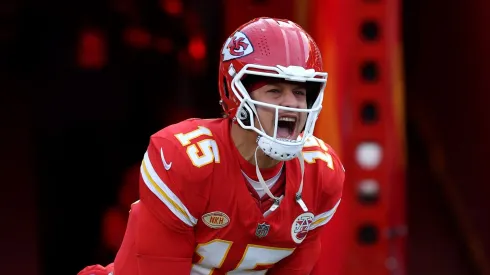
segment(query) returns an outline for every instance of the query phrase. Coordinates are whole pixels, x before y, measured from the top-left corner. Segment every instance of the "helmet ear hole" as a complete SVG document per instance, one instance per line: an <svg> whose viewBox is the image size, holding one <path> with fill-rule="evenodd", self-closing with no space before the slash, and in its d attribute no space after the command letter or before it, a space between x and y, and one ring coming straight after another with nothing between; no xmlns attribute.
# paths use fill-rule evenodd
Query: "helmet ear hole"
<svg viewBox="0 0 490 275"><path fill-rule="evenodd" d="M236 115L237 119L241 120L244 125L247 126L251 126L251 118L246 108L243 107L239 109ZM249 104L247 103L246 103L247 105ZM249 105L248 107L250 107Z"/></svg>

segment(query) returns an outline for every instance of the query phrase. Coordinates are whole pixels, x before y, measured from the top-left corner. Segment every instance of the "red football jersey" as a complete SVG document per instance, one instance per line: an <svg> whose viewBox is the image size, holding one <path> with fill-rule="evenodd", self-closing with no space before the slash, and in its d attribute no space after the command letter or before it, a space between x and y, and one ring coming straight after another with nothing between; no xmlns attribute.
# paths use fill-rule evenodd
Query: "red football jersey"
<svg viewBox="0 0 490 275"><path fill-rule="evenodd" d="M241 170L239 158L230 135L230 121L226 119L191 119L168 127L153 135L141 166L140 187L140 202L133 204L125 237L115 261L115 275L197 274L276 274L309 274L320 254L319 228L331 219L340 201L344 177L342 164L332 149L322 141L316 138L308 139L303 151L305 168L302 198L308 208L306 213L295 199L301 180L300 167L298 158L285 162L284 170L286 181L283 195L279 208L265 216L251 195Z"/></svg>

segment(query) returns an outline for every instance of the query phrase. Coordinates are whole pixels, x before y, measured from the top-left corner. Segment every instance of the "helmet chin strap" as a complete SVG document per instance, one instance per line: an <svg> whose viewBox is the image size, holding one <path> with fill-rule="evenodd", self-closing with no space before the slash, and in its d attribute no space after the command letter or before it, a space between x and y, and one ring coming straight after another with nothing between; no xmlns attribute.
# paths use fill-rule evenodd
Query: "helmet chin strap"
<svg viewBox="0 0 490 275"><path fill-rule="evenodd" d="M280 144L277 142L268 138L259 135L256 142L265 154L274 159L281 161L287 161L296 158L301 152L303 146L304 145L300 143L288 145Z"/></svg>
<svg viewBox="0 0 490 275"><path fill-rule="evenodd" d="M268 187L264 180L259 168L258 163L257 153L260 147L257 145L254 155L256 166L256 173L260 184L263 189L270 198L274 200L273 204L267 212L272 212L276 210L279 206L281 201L284 196L278 197L274 196ZM304 174L304 159L302 153L299 153L298 156L300 165L301 175L301 180L300 185L295 197L297 203L300 205L304 212L309 211L306 205L302 199L302 194Z"/></svg>

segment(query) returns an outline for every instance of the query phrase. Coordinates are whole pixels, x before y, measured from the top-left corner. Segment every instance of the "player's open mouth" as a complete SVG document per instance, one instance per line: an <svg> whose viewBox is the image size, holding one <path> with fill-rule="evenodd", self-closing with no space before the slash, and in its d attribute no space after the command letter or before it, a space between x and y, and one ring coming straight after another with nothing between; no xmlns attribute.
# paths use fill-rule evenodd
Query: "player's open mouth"
<svg viewBox="0 0 490 275"><path fill-rule="evenodd" d="M290 141L290 140L294 140L296 137L294 136L296 127L297 119L296 117L290 116L283 116L278 119L277 136L277 138Z"/></svg>

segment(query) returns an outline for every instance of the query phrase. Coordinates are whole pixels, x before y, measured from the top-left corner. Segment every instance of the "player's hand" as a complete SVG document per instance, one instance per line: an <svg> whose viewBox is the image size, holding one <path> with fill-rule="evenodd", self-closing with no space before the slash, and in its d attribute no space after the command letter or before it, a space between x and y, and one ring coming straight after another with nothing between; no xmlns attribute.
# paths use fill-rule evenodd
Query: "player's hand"
<svg viewBox="0 0 490 275"><path fill-rule="evenodd" d="M112 263L105 267L104 267L100 265L94 265L85 267L85 268L78 273L78 275L113 275L114 265L113 263Z"/></svg>

